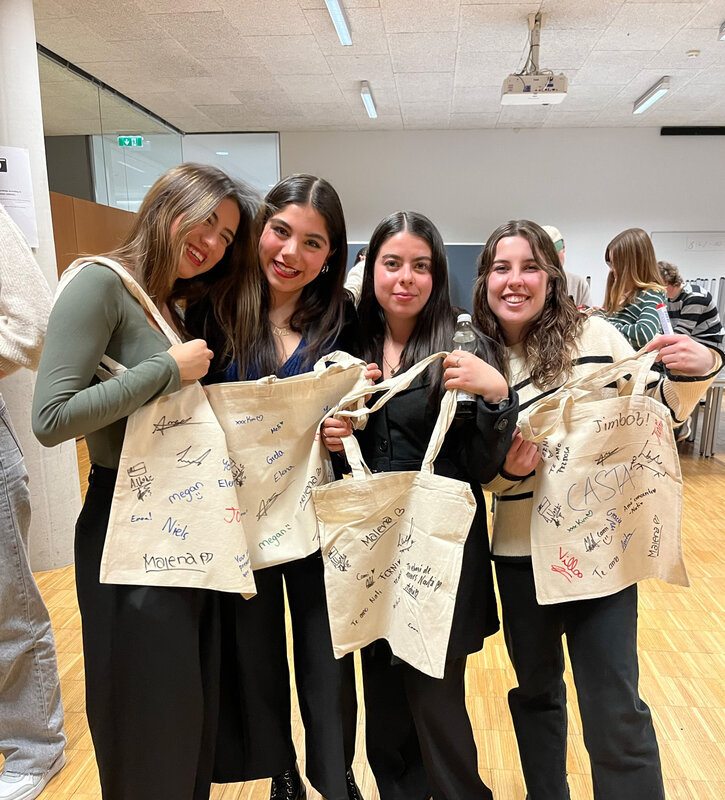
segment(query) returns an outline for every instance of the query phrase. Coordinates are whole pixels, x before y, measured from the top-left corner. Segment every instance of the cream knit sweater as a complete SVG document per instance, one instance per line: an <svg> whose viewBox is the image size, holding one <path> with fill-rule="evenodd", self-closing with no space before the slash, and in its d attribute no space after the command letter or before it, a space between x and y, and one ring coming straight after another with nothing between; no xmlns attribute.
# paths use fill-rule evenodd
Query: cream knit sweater
<svg viewBox="0 0 725 800"><path fill-rule="evenodd" d="M494 558L518 558L531 556L530 527L535 479L534 474L520 481L509 480L500 475L483 488L495 494L495 504L492 549ZM586 320L579 342L571 379L576 379L595 372L603 366L632 354L633 350L623 336L607 320L594 316ZM718 354L715 371L699 379L671 377L654 371L649 374L646 393L663 403L671 410L675 425L682 424L713 380L722 363ZM557 387L543 392L530 382L520 346L508 348L512 387L518 392L520 406L519 419L526 419L530 406L545 394L551 394ZM616 396L616 388L602 389L602 398Z"/></svg>
<svg viewBox="0 0 725 800"><path fill-rule="evenodd" d="M22 367L36 369L41 355L51 302L51 294L47 282L22 234L4 207L0 203L0 371L6 375Z"/></svg>

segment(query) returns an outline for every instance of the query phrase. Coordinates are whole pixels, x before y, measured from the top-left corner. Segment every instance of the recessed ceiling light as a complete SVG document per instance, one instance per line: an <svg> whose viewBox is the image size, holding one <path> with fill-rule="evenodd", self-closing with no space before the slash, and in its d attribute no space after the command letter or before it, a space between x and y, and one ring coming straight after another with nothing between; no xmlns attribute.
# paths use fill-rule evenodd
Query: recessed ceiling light
<svg viewBox="0 0 725 800"><path fill-rule="evenodd" d="M227 156L229 155L228 151L216 151L215 155L216 154L218 156Z"/></svg>
<svg viewBox="0 0 725 800"><path fill-rule="evenodd" d="M342 46L351 46L352 42L348 24L343 10L340 4L339 0L324 0Z"/></svg>
<svg viewBox="0 0 725 800"><path fill-rule="evenodd" d="M725 20L721 25L719 30L718 39L721 41L725 41Z"/></svg>
<svg viewBox="0 0 725 800"><path fill-rule="evenodd" d="M377 118L377 113L371 92L369 84L367 81L361 81L360 92L362 100L368 115L371 118Z"/></svg>
<svg viewBox="0 0 725 800"><path fill-rule="evenodd" d="M669 76L663 76L660 80L651 87L641 96L635 102L633 108L633 113L638 114L642 113L650 107L665 94L669 91Z"/></svg>
<svg viewBox="0 0 725 800"><path fill-rule="evenodd" d="M691 59L698 58L701 52L699 49L691 49L686 52L686 56Z"/></svg>

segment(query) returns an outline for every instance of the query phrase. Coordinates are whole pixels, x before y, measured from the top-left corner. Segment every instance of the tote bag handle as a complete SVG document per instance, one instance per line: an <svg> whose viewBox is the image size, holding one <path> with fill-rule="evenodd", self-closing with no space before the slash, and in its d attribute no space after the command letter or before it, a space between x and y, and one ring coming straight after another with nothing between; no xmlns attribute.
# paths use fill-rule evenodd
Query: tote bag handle
<svg viewBox="0 0 725 800"><path fill-rule="evenodd" d="M345 351L337 350L321 357L314 363L313 372L318 375L322 374L332 367L336 367L339 369L345 369L364 363L361 359L356 358ZM329 364L332 366L327 366Z"/></svg>
<svg viewBox="0 0 725 800"><path fill-rule="evenodd" d="M369 414L375 412L394 396L405 389L436 360L447 357L448 352L440 352L431 355L418 362L405 372L374 385L360 388L349 393L342 398L336 407L329 412L328 416L343 417L351 419L354 428L364 428ZM358 409L350 409L358 400L366 398L368 395L382 393L371 408L365 406Z"/></svg>
<svg viewBox="0 0 725 800"><path fill-rule="evenodd" d="M605 387L630 372L631 395L643 395L647 377L657 356L657 351L647 352L642 348L640 351L601 368L593 373L567 383L555 392L532 406L526 419L520 419L518 423L523 438L535 442L540 442L549 436L557 429L568 406L585 399L588 394ZM551 411L556 412L544 428L538 429L529 421L533 415Z"/></svg>
<svg viewBox="0 0 725 800"><path fill-rule="evenodd" d="M155 304L133 277L119 263L104 257L98 256L91 259L77 259L63 272L58 285L54 300L56 302L61 293L67 286L80 272L84 268L93 263L99 263L108 267L118 274L127 289L140 304L145 311L151 315L171 344L181 344L181 339L166 321ZM101 381L105 381L126 371L125 367L104 353L95 374Z"/></svg>
<svg viewBox="0 0 725 800"><path fill-rule="evenodd" d="M160 311L153 301L128 271L117 262L111 259L100 256L95 256L90 259L77 259L64 271L59 282L55 297L55 301L62 291L81 270L92 263L99 263L111 269L118 274L127 289L131 294L141 305L148 314L152 317L171 344L179 344L183 342L178 335L163 317Z"/></svg>
<svg viewBox="0 0 725 800"><path fill-rule="evenodd" d="M321 376L331 370L333 373L356 366L366 364L360 359L356 358L344 351L337 350L318 358L310 372L317 376ZM260 377L253 382L259 386L265 386L274 384L281 380L287 380L284 378L279 378L276 374L271 374ZM301 373L295 377L300 377L308 375L310 373Z"/></svg>
<svg viewBox="0 0 725 800"><path fill-rule="evenodd" d="M414 365L406 372L388 379L377 385L352 392L343 398L337 408L328 415L340 418L349 418L354 422L363 420L362 428L369 414L378 410L394 396L408 387L416 377L427 369L429 365L439 359L447 356L448 352L440 352L431 355ZM421 467L421 471L432 473L434 462L442 446L445 436L455 415L456 403L455 391L444 392L440 409ZM354 478L361 481L372 474L363 460L359 445L354 435L342 437L344 449ZM370 394L383 392L372 407L353 410L346 410L342 408Z"/></svg>

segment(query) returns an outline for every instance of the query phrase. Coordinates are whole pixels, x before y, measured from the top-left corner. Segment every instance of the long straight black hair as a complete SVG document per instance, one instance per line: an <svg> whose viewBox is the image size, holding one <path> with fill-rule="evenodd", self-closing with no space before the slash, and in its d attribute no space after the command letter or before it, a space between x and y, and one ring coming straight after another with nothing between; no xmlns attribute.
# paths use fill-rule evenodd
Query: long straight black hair
<svg viewBox="0 0 725 800"><path fill-rule="evenodd" d="M436 226L425 215L410 211L398 211L384 218L375 228L368 247L358 312L362 345L362 356L366 361L381 364L386 330L385 314L375 295L374 276L375 263L382 247L392 236L404 231L425 241L431 249L432 290L429 300L418 315L414 328L402 351L399 372L403 372L432 353L452 349L452 341L458 310L451 306L447 257L443 240ZM496 349L487 337L480 337L477 354L499 369L500 361ZM442 362L431 368L431 401L439 399L444 392Z"/></svg>
<svg viewBox="0 0 725 800"><path fill-rule="evenodd" d="M296 308L290 319L290 327L305 336L306 346L302 354L304 363L309 366L332 346L342 330L344 318L344 301L349 296L344 287L347 258L347 232L341 202L336 190L324 179L305 174L294 174L282 180L271 189L265 199L267 206L264 218L264 224L275 214L289 205L309 206L319 213L324 219L330 245L327 266L314 280L304 286ZM269 285L260 265L258 269L261 285L261 306L259 324L248 336L249 348L245 368L252 365L263 375L274 374L279 368L274 338L268 320L270 296ZM244 379L244 373L240 368L240 378Z"/></svg>

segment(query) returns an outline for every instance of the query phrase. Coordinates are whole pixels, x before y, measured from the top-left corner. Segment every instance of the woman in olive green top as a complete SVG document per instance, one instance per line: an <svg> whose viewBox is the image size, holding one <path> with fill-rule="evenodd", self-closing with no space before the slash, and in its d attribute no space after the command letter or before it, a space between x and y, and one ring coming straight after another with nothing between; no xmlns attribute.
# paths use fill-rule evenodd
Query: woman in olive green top
<svg viewBox="0 0 725 800"><path fill-rule="evenodd" d="M220 655L218 597L215 592L193 589L99 584L99 569L127 416L152 398L178 390L184 382L204 377L213 354L201 338L172 346L113 270L97 262L83 268L64 288L51 313L33 404L33 428L40 441L48 447L78 435L85 435L92 465L87 496L75 530L76 582L82 618L88 716L98 764L104 800L207 800L210 791L218 706L217 678ZM252 278L256 269L256 220L259 204L253 192L213 167L185 164L164 174L147 193L126 242L109 256L133 274L183 340L186 331L176 301L207 294L217 323L225 333L231 359L241 351L237 331L248 329L245 321L259 312L259 297ZM104 353L127 368L125 372L101 383L93 376Z"/></svg>

